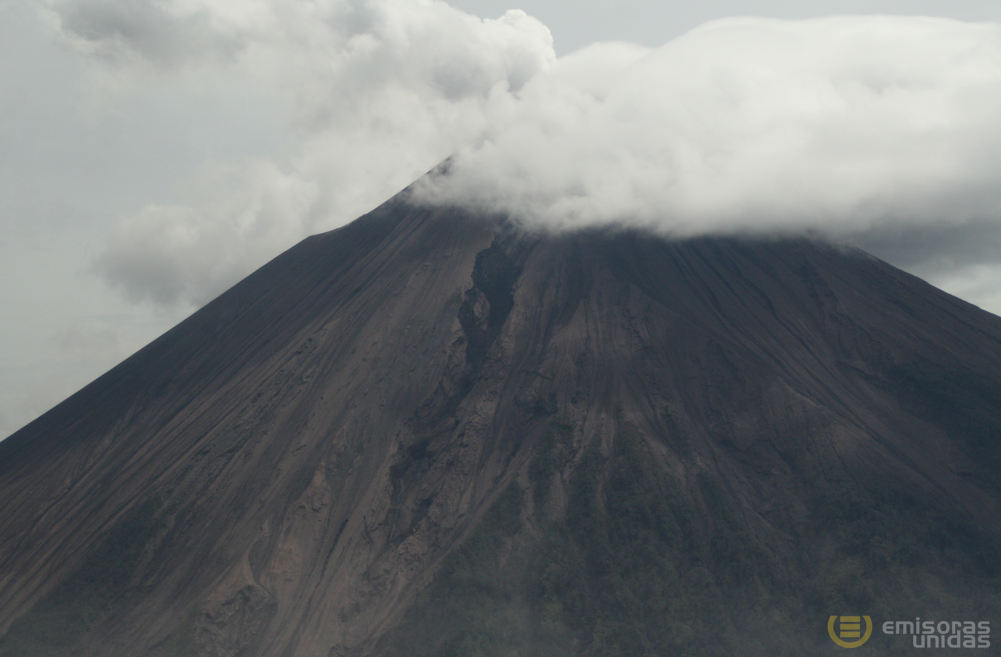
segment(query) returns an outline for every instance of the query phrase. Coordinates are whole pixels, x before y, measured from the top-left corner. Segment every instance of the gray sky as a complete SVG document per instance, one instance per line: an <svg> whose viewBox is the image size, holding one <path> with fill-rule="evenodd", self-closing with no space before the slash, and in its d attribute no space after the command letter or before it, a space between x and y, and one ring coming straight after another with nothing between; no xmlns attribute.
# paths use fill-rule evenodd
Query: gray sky
<svg viewBox="0 0 1001 657"><path fill-rule="evenodd" d="M165 3L62 0L40 3L0 0L0 304L0 437L8 435L142 346L250 271L306 235L335 227L371 208L452 152L465 152L473 188L479 175L532 170L519 157L526 133L550 120L604 137L604 151L575 155L576 162L604 164L613 145L630 143L629 122L578 104L578 91L670 113L675 97L712 112L718 87L676 86L662 98L612 90L620 76L646 88L690 57L713 62L727 75L744 75L728 62L741 60L769 68L768 60L727 50L728 32L715 29L687 36L666 51L656 49L710 20L736 16L800 19L842 14L928 15L971 21L1001 21L998 2L878 1L527 3L456 0L451 7L493 20L516 6L530 15L485 23L439 5L383 0L375 8L331 0L313 15L287 0L262 0L253 12L210 0ZM820 85L841 75L903 75L892 53L925 42L947 62L916 69L928 106L935 106L950 172L908 172L901 145L916 138L907 126L923 119L907 113L893 141L859 148L854 155L881 159L879 184L933 191L920 199L930 214L917 222L892 217L910 209L893 199L839 234L993 312L1001 312L1001 236L989 188L998 188L993 159L984 164L973 137L984 127L965 110L1000 102L993 86L998 60L962 48L979 38L994 48L994 33L932 24L933 39L911 33L913 24L891 21L871 40L872 67L861 74L823 48L811 50L820 62L801 79ZM743 110L730 110L709 127L732 137L734 162L773 149L758 127L745 125ZM833 174L820 164L794 213L817 207L820 227L841 206L827 199L820 181ZM859 140L851 126L886 108L859 102L820 136ZM652 140L662 149L713 149L693 128ZM741 196L741 176L732 176L734 207L754 207L778 217L773 199ZM609 190L587 188L586 171L571 180L615 212L645 212L634 205L616 206ZM815 29L819 41L859 34L853 25L826 22ZM663 228L668 232L697 232L702 214L682 204L677 214L688 222ZM731 29L750 42L776 25L740 23ZM782 177L801 151L773 156L769 175ZM965 198L960 218L937 221L951 194ZM573 54L590 43L623 40L646 48L605 47ZM850 199L852 211L875 201L863 184ZM741 107L760 107L761 95L737 90ZM809 114L782 115L786 125L809 126ZM633 178L650 171L632 152ZM544 191L559 201L562 180ZM787 81L777 80L775 93L791 94ZM529 192L494 189L509 199ZM788 32L791 43L806 34L798 27ZM553 36L549 51L543 24ZM576 144L578 132L562 136Z"/></svg>
<svg viewBox="0 0 1001 657"><path fill-rule="evenodd" d="M596 41L622 40L656 47L708 21L735 16L752 16L799 19L836 15L890 14L911 16L922 15L948 17L968 21L1001 21L1001 3L990 0L706 0L700 2L625 0L610 2L599 0L581 0L572 3L535 0L514 4L493 0L457 0L449 4L466 11L485 17L499 16L508 8L517 7L536 17L551 29L557 54L564 55Z"/></svg>

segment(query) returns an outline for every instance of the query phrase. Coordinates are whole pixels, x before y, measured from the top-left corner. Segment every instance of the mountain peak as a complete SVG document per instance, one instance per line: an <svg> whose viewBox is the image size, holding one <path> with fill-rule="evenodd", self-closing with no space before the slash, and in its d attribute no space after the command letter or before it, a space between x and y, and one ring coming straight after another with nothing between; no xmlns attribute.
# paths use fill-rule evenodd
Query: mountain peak
<svg viewBox="0 0 1001 657"><path fill-rule="evenodd" d="M0 444L0 633L0 654L203 655L590 654L614 648L624 654L798 654L826 649L826 616L846 610L926 615L979 611L1001 576L990 561L1000 538L1001 320L866 255L803 240L665 239L633 231L525 234L461 210L411 205L403 194L346 227L302 241L73 397Z"/></svg>

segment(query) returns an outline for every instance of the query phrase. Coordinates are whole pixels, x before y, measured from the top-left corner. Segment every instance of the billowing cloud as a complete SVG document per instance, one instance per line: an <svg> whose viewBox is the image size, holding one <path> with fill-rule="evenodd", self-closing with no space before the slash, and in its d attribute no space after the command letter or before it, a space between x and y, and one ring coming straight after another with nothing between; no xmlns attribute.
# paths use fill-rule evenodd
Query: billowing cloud
<svg viewBox="0 0 1001 657"><path fill-rule="evenodd" d="M123 219L98 264L99 271L131 298L202 303L299 238L350 221L450 155L451 171L419 186L419 199L509 213L530 225L561 228L613 223L642 226L671 235L809 231L902 250L904 261L947 263L958 245L996 243L1001 219L1001 26L931 18L841 17L800 21L730 19L709 23L655 50L622 43L599 43L557 60L546 26L516 10L496 20L480 20L436 0L256 0L240 4L215 0L140 0L125 5L107 0L49 0L49 23L91 63L97 107L113 107L164 85L190 95L191 103L218 103L222 94L261 109L281 127L253 153L213 153L172 198L158 199ZM998 261L996 249L981 249L976 265Z"/></svg>
<svg viewBox="0 0 1001 657"><path fill-rule="evenodd" d="M182 181L172 198L154 200L122 220L96 265L98 271L132 300L203 303L304 236L340 225L371 209L484 131L489 114L484 108L499 97L512 96L556 61L548 28L519 10L493 20L482 20L434 0L317 1L275 0L235 3L212 0L142 0L124 5L106 0L54 0L47 5L48 21L67 43L79 51L89 66L90 112L123 113L123 107L153 103L169 95L169 102L226 109L238 116L245 112L260 112L281 126L255 153L211 153L189 181Z"/></svg>
<svg viewBox="0 0 1001 657"><path fill-rule="evenodd" d="M710 23L657 49L644 52L602 43L564 58L495 111L486 137L456 154L450 176L436 178L426 191L429 198L498 209L547 225L574 226L613 222L642 225L677 236L716 232L817 230L841 235L884 228L959 225L1001 219L1001 40L1001 26L925 18L839 17L796 22L756 19L730 19Z"/></svg>

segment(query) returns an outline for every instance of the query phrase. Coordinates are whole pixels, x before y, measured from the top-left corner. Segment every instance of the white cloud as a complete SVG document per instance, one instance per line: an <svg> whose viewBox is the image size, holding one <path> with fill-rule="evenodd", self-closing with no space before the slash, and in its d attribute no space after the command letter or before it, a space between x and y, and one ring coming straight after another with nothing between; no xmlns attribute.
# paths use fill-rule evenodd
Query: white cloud
<svg viewBox="0 0 1001 657"><path fill-rule="evenodd" d="M479 204L549 225L573 226L618 222L643 225L678 236L713 232L811 229L840 234L893 225L960 224L1001 214L1001 69L1001 27L994 24L970 24L944 19L885 17L840 17L797 22L757 19L731 19L710 23L662 47L640 54L612 44L601 44L561 59L550 71L534 79L492 119L487 138L458 152L449 177L436 179L426 192L430 199ZM607 66L614 55L620 66Z"/></svg>
<svg viewBox="0 0 1001 657"><path fill-rule="evenodd" d="M54 0L47 5L50 24L90 63L90 112L111 114L158 99L204 107L224 122L222 107L238 116L246 106L282 124L256 153L211 153L191 179L179 185L172 198L153 201L121 221L96 269L132 300L151 299L159 303L203 303L306 235L338 226L368 211L484 131L489 114L484 108L499 97L510 96L556 61L550 34L543 24L517 10L494 20L482 20L437 1L377 0L372 2L267 0L238 4L208 0L148 0L125 5L104 1Z"/></svg>
<svg viewBox="0 0 1001 657"><path fill-rule="evenodd" d="M302 237L343 224L371 208L451 154L451 173L419 188L424 199L506 212L529 222L554 228L625 222L672 234L820 231L841 237L863 234L873 244L904 231L967 231L972 235L997 230L1001 206L1001 26L931 18L843 17L801 21L730 19L709 23L657 49L621 43L596 44L557 60L545 25L517 10L485 21L434 0L256 0L240 4L215 0L143 0L125 5L107 0L49 0L49 23L89 62L92 112L115 113L151 98L212 108L217 121L252 110L277 125L249 152L212 151L170 198L155 199L122 220L96 267L131 299L202 303Z"/></svg>

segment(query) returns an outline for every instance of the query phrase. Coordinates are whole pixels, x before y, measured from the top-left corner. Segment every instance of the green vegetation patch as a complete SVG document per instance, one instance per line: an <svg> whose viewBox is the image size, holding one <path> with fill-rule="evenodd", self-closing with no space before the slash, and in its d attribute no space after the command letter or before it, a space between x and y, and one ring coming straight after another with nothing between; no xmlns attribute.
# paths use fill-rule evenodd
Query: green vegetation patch
<svg viewBox="0 0 1001 657"><path fill-rule="evenodd" d="M885 482L866 481L862 473L855 474L832 467L814 473L811 492L812 522L800 530L801 558L797 574L803 584L801 595L808 610L836 612L840 609L863 609L874 618L989 618L1001 602L1001 550L996 542L965 519L927 499L920 500L906 491L895 489ZM873 648L899 646L902 654L910 649L892 638L873 635Z"/></svg>
<svg viewBox="0 0 1001 657"><path fill-rule="evenodd" d="M422 594L400 628L384 641L383 655L405 657L485 657L489 655L517 655L522 636L517 597L517 582L509 578L509 539L521 530L522 489L513 482L496 500L468 540L445 564L432 586Z"/></svg>
<svg viewBox="0 0 1001 657"><path fill-rule="evenodd" d="M527 654L606 656L683 655L731 655L722 600L712 581L710 551L702 536L700 520L675 480L653 462L638 432L629 425L618 434L610 459L603 457L596 441L589 446L571 481L570 501L565 522L553 527L534 561L531 603L534 608L536 650Z"/></svg>
<svg viewBox="0 0 1001 657"><path fill-rule="evenodd" d="M826 635L828 615L868 615L877 620L921 618L984 620L1001 607L1001 558L996 541L926 497L919 499L862 469L854 469L836 454L802 441L786 455L791 468L770 485L768 518L763 523L742 500L739 485L712 471L694 470L684 485L659 462L638 430L626 423L606 455L596 439L585 448L568 481L566 514L540 513L555 475L569 465L558 426L540 441L528 471L536 501L535 527L543 527L542 534L520 530L523 496L515 484L501 496L464 547L449 559L435 583L422 594L402 625L383 642L379 655L426 657L694 657L836 655L843 651ZM866 654L907 655L913 651L909 641L876 631L866 646Z"/></svg>
<svg viewBox="0 0 1001 657"><path fill-rule="evenodd" d="M596 657L660 655L733 655L724 605L711 577L711 548L703 538L698 516L674 479L657 468L637 431L628 428L618 436L611 457L603 455L596 441L586 450L570 481L570 501L566 516L549 521L541 540L519 535L522 491L514 484L495 503L464 547L449 559L435 583L421 595L403 623L382 643L380 655L425 657L557 657L565 655ZM532 480L548 481L556 471L551 461L540 459L531 464ZM536 454L558 453L562 430L556 426Z"/></svg>

